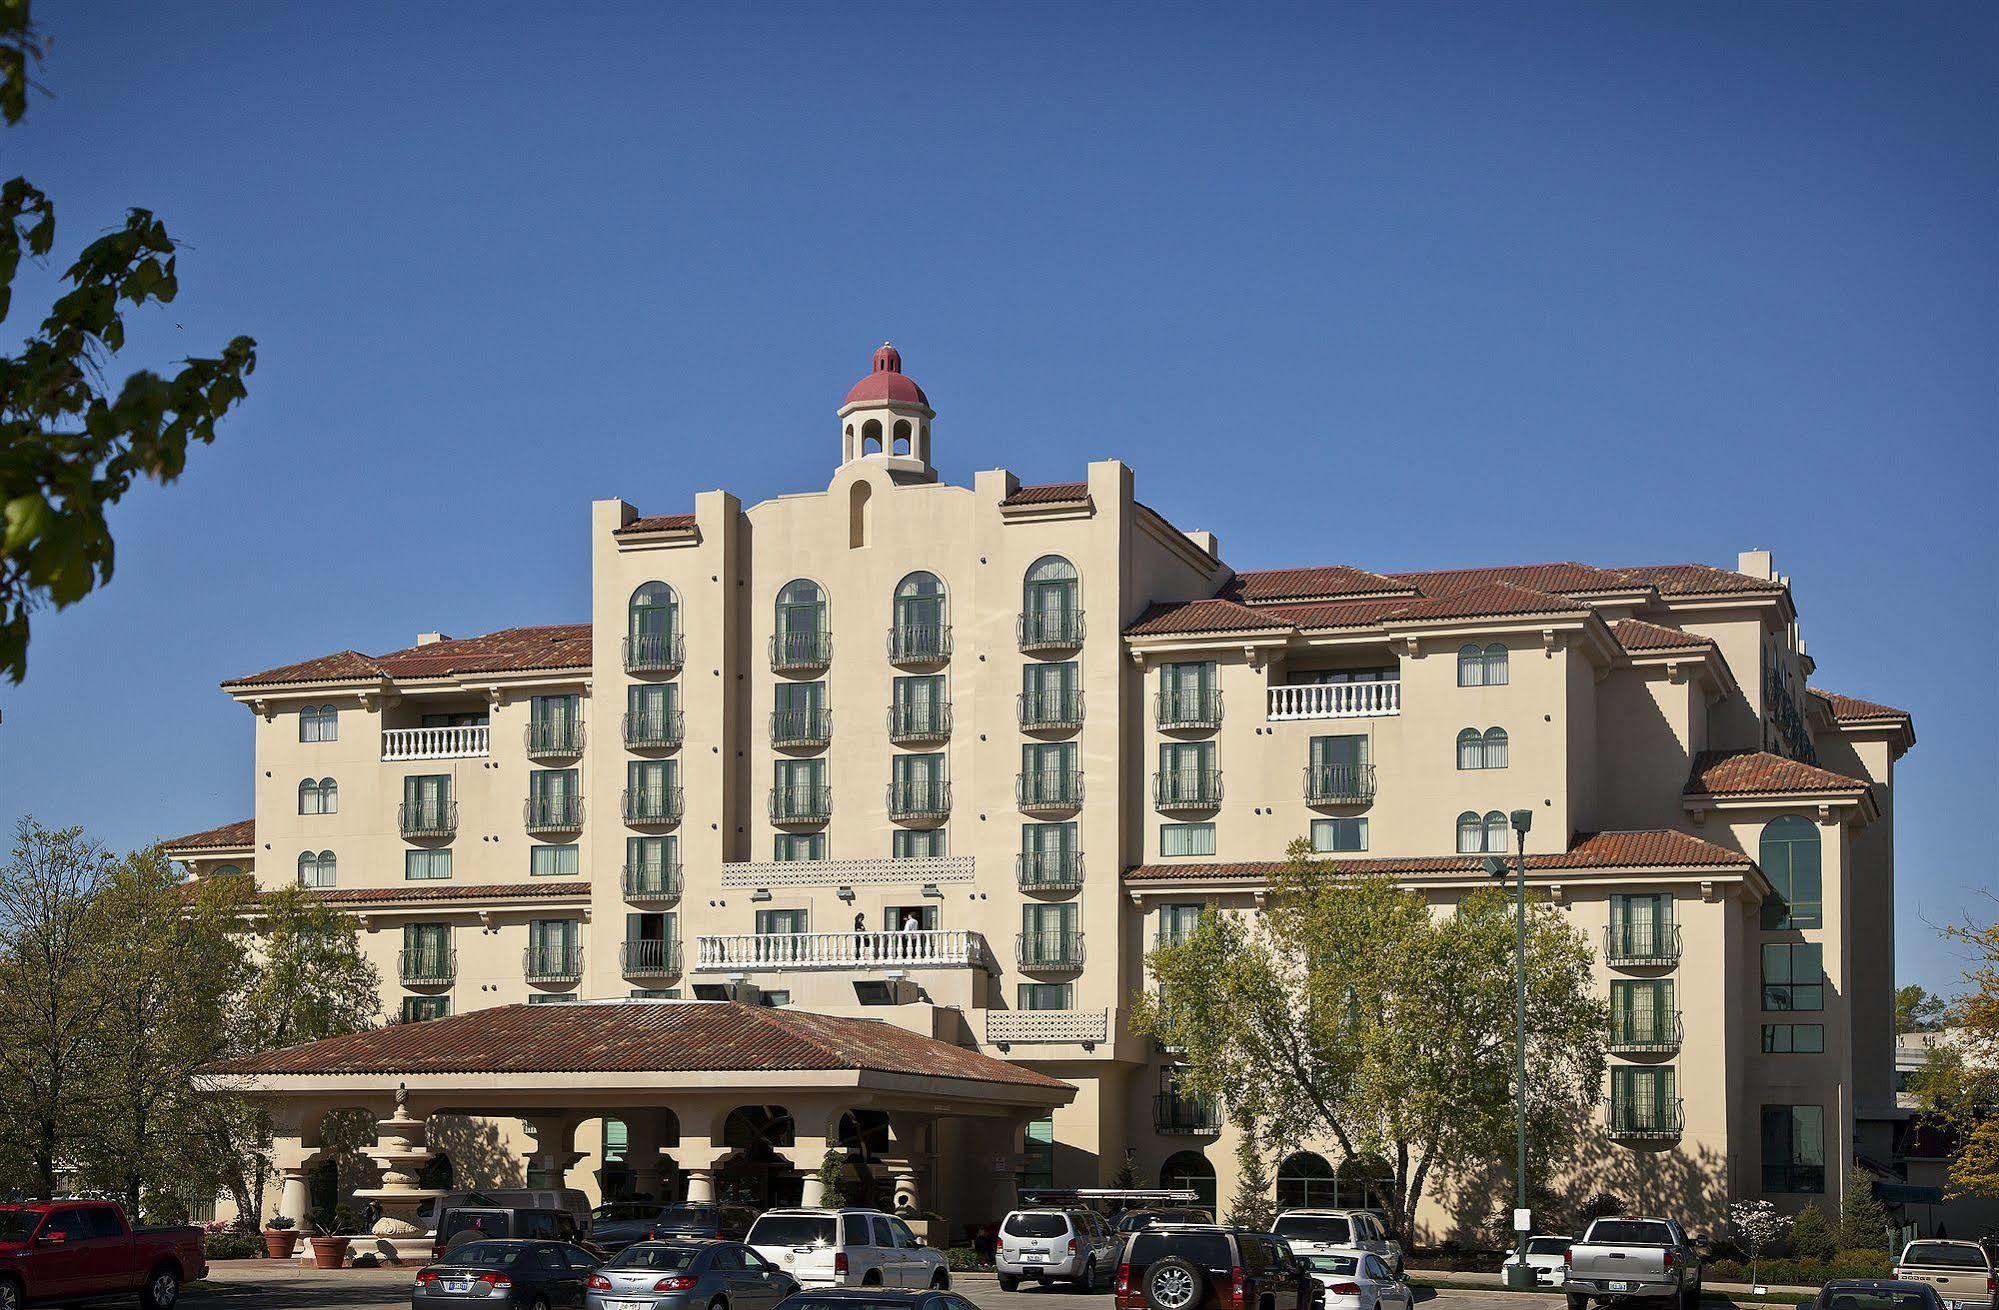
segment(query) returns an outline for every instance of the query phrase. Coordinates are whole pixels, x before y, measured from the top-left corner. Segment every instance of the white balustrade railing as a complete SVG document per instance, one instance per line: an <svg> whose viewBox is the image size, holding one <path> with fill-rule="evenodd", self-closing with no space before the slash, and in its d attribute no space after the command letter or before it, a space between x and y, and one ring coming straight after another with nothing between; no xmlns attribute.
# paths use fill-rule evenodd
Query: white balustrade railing
<svg viewBox="0 0 1999 1310"><path fill-rule="evenodd" d="M1103 1042L1107 1040L1109 1031L1108 1010L988 1010L985 1015L985 1039L989 1043Z"/></svg>
<svg viewBox="0 0 1999 1310"><path fill-rule="evenodd" d="M986 963L986 948L980 933L962 930L880 931L709 935L697 937L697 970L709 971L777 969L818 970L848 969L877 970L946 966L980 966Z"/></svg>
<svg viewBox="0 0 1999 1310"><path fill-rule="evenodd" d="M1327 684L1280 685L1268 688L1267 717L1271 721L1373 717L1399 715L1401 706L1400 680Z"/></svg>
<svg viewBox="0 0 1999 1310"><path fill-rule="evenodd" d="M384 729L382 739L382 761L392 761L484 757L490 753L490 728L487 724L462 726L403 729Z"/></svg>

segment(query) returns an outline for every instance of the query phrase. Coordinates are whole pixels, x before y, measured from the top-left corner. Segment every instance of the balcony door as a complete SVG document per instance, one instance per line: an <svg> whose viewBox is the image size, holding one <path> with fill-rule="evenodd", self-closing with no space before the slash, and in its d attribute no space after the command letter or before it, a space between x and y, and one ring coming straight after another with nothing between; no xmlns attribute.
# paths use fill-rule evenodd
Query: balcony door
<svg viewBox="0 0 1999 1310"><path fill-rule="evenodd" d="M449 807L451 779L449 775L422 775L404 777L404 801L407 815L405 827L414 830L435 830L444 826Z"/></svg>
<svg viewBox="0 0 1999 1310"><path fill-rule="evenodd" d="M1611 899L1611 928L1614 952L1621 957L1654 957L1662 953L1671 936L1673 921L1673 905L1671 896L1662 893L1614 895Z"/></svg>
<svg viewBox="0 0 1999 1310"><path fill-rule="evenodd" d="M1630 1067L1612 1068L1612 1096L1613 1128L1626 1130L1657 1131L1673 1128L1671 1120L1677 1109L1674 1068L1668 1067Z"/></svg>
<svg viewBox="0 0 1999 1310"><path fill-rule="evenodd" d="M1665 1041L1671 1033L1674 1013L1673 981L1669 979L1616 980L1611 983L1612 1041L1639 1044L1657 1044Z"/></svg>

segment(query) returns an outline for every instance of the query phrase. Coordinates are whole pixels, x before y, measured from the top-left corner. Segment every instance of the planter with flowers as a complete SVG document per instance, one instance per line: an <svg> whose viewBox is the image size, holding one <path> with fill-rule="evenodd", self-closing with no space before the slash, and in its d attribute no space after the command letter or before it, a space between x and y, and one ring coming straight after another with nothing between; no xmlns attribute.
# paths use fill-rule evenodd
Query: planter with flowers
<svg viewBox="0 0 1999 1310"><path fill-rule="evenodd" d="M287 1215L275 1215L266 1225L262 1234L268 1258L282 1260L293 1258L300 1236L296 1227L296 1221Z"/></svg>

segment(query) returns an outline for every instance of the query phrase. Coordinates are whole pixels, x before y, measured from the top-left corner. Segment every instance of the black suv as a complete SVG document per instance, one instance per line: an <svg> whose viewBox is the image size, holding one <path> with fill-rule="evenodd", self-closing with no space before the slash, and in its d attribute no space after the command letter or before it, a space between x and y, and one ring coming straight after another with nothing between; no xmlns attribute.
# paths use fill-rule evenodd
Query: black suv
<svg viewBox="0 0 1999 1310"><path fill-rule="evenodd" d="M1233 1227L1209 1224L1160 1224L1129 1234L1123 1244L1117 1275L1115 1305L1120 1310L1312 1310L1324 1302L1320 1287L1280 1236Z"/></svg>

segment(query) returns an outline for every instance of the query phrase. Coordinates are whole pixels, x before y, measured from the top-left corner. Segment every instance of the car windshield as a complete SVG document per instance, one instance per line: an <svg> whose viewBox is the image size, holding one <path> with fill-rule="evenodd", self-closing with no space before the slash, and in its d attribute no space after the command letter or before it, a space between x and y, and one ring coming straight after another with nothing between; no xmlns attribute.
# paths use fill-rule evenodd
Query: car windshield
<svg viewBox="0 0 1999 1310"><path fill-rule="evenodd" d="M1531 1255L1559 1255L1566 1251L1571 1245L1570 1239L1558 1237L1536 1237L1528 1239L1527 1253Z"/></svg>
<svg viewBox="0 0 1999 1310"><path fill-rule="evenodd" d="M1183 1257L1202 1269L1227 1269L1236 1264L1228 1237L1223 1233L1208 1231L1191 1232L1152 1228L1138 1234L1130 1244L1126 1261L1132 1268L1134 1278L1155 1260L1169 1255Z"/></svg>
<svg viewBox="0 0 1999 1310"><path fill-rule="evenodd" d="M1982 1269L1987 1265L1981 1248L1967 1244L1922 1242L1910 1244L1900 1262L1905 1265L1917 1266Z"/></svg>
<svg viewBox="0 0 1999 1310"><path fill-rule="evenodd" d="M26 1211L0 1211L0 1241L25 1242L34 1232L40 1217L38 1213Z"/></svg>
<svg viewBox="0 0 1999 1310"><path fill-rule="evenodd" d="M612 1269L683 1270L691 1267L703 1248L696 1247L645 1243L626 1248L607 1266Z"/></svg>
<svg viewBox="0 0 1999 1310"><path fill-rule="evenodd" d="M1350 1277L1356 1274L1358 1266L1358 1258L1352 1256L1330 1255L1317 1255L1304 1257L1314 1272L1345 1277Z"/></svg>
<svg viewBox="0 0 1999 1310"><path fill-rule="evenodd" d="M747 1237L747 1244L761 1246L832 1246L835 1240L835 1220L832 1216L767 1214L756 1220Z"/></svg>
<svg viewBox="0 0 1999 1310"><path fill-rule="evenodd" d="M1352 1240L1351 1224L1346 1217L1336 1216L1287 1215L1277 1220L1273 1230L1277 1235L1296 1241L1345 1244Z"/></svg>
<svg viewBox="0 0 1999 1310"><path fill-rule="evenodd" d="M523 1258L528 1248L521 1246L491 1242L470 1242L450 1252L448 1263L452 1265L486 1268L509 1268Z"/></svg>
<svg viewBox="0 0 1999 1310"><path fill-rule="evenodd" d="M1011 1236L1037 1238L1047 1238L1065 1235L1068 1231L1068 1222L1065 1216L1052 1213L1016 1212L1007 1217L1003 1226L1003 1232Z"/></svg>
<svg viewBox="0 0 1999 1310"><path fill-rule="evenodd" d="M656 1224L663 1227L702 1228L718 1226L720 1214L714 1207L675 1205L661 1208L655 1217Z"/></svg>
<svg viewBox="0 0 1999 1310"><path fill-rule="evenodd" d="M1646 1220L1599 1220L1589 1229L1588 1238L1589 1244L1616 1245L1651 1245L1668 1246L1673 1244L1672 1229L1665 1223Z"/></svg>

